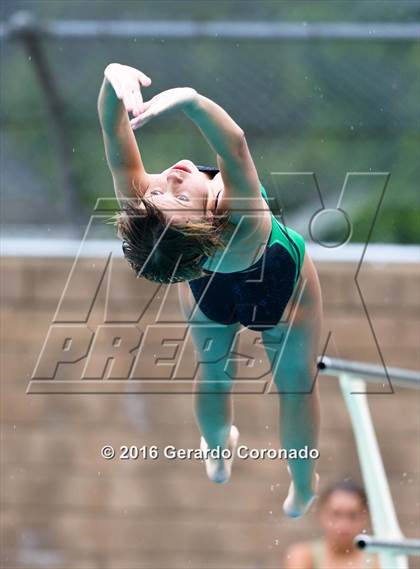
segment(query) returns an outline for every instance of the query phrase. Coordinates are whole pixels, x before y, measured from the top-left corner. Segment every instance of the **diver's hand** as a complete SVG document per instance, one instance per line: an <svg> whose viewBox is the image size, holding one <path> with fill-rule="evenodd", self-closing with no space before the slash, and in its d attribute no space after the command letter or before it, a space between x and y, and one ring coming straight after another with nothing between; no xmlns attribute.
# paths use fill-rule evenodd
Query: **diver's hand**
<svg viewBox="0 0 420 569"><path fill-rule="evenodd" d="M134 118L129 121L134 131L135 130L143 126L153 118L177 110L182 110L190 106L195 104L198 94L195 89L188 87L179 87L166 90L158 94L148 101L144 102L140 113Z"/></svg>
<svg viewBox="0 0 420 569"><path fill-rule="evenodd" d="M136 116L138 116L142 110L143 104L143 100L140 86L149 87L153 81L148 76L139 70L129 66L116 63L111 63L104 69L104 76L112 86L118 99L122 100L126 110Z"/></svg>

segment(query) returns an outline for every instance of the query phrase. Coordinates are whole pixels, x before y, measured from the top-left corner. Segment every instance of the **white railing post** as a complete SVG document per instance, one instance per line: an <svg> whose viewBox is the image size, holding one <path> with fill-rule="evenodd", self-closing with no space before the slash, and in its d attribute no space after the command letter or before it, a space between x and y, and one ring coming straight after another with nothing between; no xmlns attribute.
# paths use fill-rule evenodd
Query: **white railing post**
<svg viewBox="0 0 420 569"><path fill-rule="evenodd" d="M375 536L391 539L404 539L399 526L381 456L372 422L365 391L367 386L363 380L352 378L345 374L340 374L339 379L340 387L351 419L363 477L369 501L369 507ZM388 551L381 551L379 554L380 564L383 569L408 569L408 558L403 555L396 555Z"/></svg>

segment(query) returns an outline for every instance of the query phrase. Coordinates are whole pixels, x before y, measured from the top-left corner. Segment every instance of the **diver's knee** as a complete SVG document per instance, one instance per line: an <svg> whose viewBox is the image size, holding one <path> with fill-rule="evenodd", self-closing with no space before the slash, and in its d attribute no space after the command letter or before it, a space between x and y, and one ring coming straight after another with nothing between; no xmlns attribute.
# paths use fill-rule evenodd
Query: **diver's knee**
<svg viewBox="0 0 420 569"><path fill-rule="evenodd" d="M221 393L231 392L234 382L234 374L225 372L227 371L204 368L196 384L197 390L201 392Z"/></svg>
<svg viewBox="0 0 420 569"><path fill-rule="evenodd" d="M276 386L280 393L282 392L291 394L295 393L298 394L311 393L315 384L317 373L315 367L310 365L306 365L296 362L281 366L279 366L273 373L273 379Z"/></svg>

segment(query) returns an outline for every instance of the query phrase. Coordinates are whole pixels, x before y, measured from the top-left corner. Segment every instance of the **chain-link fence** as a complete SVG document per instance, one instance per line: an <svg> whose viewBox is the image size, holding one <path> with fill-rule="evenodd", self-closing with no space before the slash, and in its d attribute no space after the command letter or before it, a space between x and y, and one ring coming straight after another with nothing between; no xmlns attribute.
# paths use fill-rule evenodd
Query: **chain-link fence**
<svg viewBox="0 0 420 569"><path fill-rule="evenodd" d="M96 20L82 20L83 11L80 7L78 21L49 20L60 14L59 3L51 2L35 20L6 11L2 31L2 107L0 123L3 152L4 219L5 223L64 224L70 220L87 219L97 197L112 196L112 181L106 166L96 107L104 67L113 60L140 68L153 78L153 85L144 91L145 100L162 90L189 84L224 107L245 131L261 179L270 194L280 198L286 209L297 210L317 197L289 180L279 185L273 178L273 172L315 172L325 199L334 205L347 172L391 172L390 181L373 238L379 241L412 242L416 233L415 208L418 190L419 72L418 26L413 23L416 13L411 3L401 3L400 22L350 24L302 22L291 24L275 18L271 22L227 21L208 24L186 20L168 21L169 12L162 13L165 21L144 21L140 10L122 10L123 19L99 21L101 14L112 17L104 2L97 2ZM199 163L215 163L215 156L193 124L183 114L152 122L136 134L147 170L156 173L183 157ZM368 207L376 207L362 185L354 193L355 203L363 196L364 211L359 212L359 219L369 218Z"/></svg>

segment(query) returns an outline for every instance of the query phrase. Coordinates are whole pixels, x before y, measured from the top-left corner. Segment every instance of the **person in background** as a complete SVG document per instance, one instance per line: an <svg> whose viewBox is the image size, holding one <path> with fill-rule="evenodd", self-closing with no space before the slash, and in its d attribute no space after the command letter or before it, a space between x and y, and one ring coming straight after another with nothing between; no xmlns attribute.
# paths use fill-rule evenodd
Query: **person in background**
<svg viewBox="0 0 420 569"><path fill-rule="evenodd" d="M368 505L365 490L350 480L344 480L329 486L320 497L319 508L319 520L324 533L323 537L311 541L294 544L288 548L282 568L287 569L380 569L378 556L358 549L353 542L354 537L363 532L368 524Z"/></svg>

